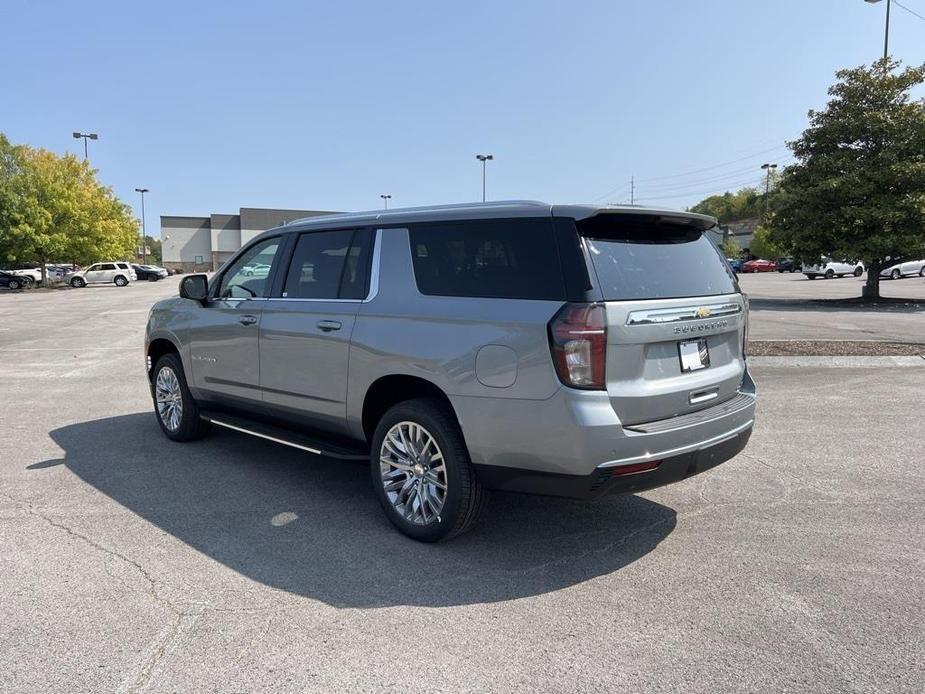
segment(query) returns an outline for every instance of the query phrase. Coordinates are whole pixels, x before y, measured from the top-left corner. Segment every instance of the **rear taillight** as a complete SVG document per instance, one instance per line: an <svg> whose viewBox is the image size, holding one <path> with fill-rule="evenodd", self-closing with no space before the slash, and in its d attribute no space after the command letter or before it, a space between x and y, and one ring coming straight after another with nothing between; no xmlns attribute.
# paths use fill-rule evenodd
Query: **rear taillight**
<svg viewBox="0 0 925 694"><path fill-rule="evenodd" d="M748 324L749 326L749 300L747 295L743 293L742 296L744 304L743 330L742 353L743 359L747 359Z"/></svg>
<svg viewBox="0 0 925 694"><path fill-rule="evenodd" d="M605 307L601 304L569 303L562 307L549 324L551 352L558 376L561 382L568 386L585 389L605 389L606 331L606 316Z"/></svg>

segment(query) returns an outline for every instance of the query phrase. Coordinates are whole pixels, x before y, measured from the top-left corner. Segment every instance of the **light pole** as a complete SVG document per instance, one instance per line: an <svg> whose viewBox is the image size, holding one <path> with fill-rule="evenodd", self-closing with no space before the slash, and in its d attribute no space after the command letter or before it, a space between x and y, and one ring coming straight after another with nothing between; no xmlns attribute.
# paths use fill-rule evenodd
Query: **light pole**
<svg viewBox="0 0 925 694"><path fill-rule="evenodd" d="M88 160L88 150L87 143L88 139L98 140L98 134L94 133L89 133L73 132L72 134L73 138L78 139L84 139L84 151L85 149L84 161Z"/></svg>
<svg viewBox="0 0 925 694"><path fill-rule="evenodd" d="M146 188L135 188L135 191L141 193L142 219L142 264L146 265L146 240L145 215L144 194L150 191Z"/></svg>
<svg viewBox="0 0 925 694"><path fill-rule="evenodd" d="M885 31L884 38L884 50L883 59L887 61L889 53L889 32L890 20L891 0L887 0L886 9ZM871 4L875 4L881 2L881 0L864 0Z"/></svg>
<svg viewBox="0 0 925 694"><path fill-rule="evenodd" d="M384 209L388 210L388 202L390 198L391 200L392 195L390 194L380 194L380 198L382 198L384 202Z"/></svg>
<svg viewBox="0 0 925 694"><path fill-rule="evenodd" d="M482 174L482 201L485 202L486 200L486 162L494 159L493 154L477 154L476 156L477 160L481 161L483 169Z"/></svg>
<svg viewBox="0 0 925 694"><path fill-rule="evenodd" d="M766 179L765 202L765 216L767 220L769 213L769 198L770 178L772 170L776 170L778 165L775 163L763 163L761 169L766 171Z"/></svg>

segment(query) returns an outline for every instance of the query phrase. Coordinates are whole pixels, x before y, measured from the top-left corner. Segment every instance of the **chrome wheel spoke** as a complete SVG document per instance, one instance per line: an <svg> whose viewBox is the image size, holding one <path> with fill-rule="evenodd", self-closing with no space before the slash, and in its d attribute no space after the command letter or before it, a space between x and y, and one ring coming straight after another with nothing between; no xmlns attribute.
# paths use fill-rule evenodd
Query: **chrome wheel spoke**
<svg viewBox="0 0 925 694"><path fill-rule="evenodd" d="M155 382L155 397L157 413L164 426L170 431L175 431L179 426L182 418L183 410L182 393L178 377L171 367L166 366L158 371Z"/></svg>
<svg viewBox="0 0 925 694"><path fill-rule="evenodd" d="M408 521L417 525L427 525L439 519L445 502L448 485L445 461L436 439L419 422L403 421L393 426L384 437L379 456L381 481L387 498L397 512Z"/></svg>

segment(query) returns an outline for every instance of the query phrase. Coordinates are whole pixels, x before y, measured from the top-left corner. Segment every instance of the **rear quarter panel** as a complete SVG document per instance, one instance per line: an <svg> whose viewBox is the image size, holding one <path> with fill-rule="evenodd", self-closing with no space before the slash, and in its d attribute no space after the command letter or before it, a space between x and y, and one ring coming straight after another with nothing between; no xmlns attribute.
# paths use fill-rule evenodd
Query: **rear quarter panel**
<svg viewBox="0 0 925 694"><path fill-rule="evenodd" d="M552 365L548 344L547 323L561 306L562 302L425 296L418 291L414 277L407 229L387 229L379 231L382 235L378 294L370 301L360 305L350 347L347 405L348 424L355 435L362 439L362 409L366 393L373 383L384 376L399 374L415 376L431 382L445 392L452 402L459 398L503 399L515 408L517 400L543 400L551 397L561 388ZM491 368L492 358L478 361L482 372L477 374L476 366L479 350L489 345L497 345L513 351L516 372L507 388L483 384L510 382L496 373L485 373L486 364ZM464 433L471 427L460 417ZM505 354L504 349L491 354Z"/></svg>

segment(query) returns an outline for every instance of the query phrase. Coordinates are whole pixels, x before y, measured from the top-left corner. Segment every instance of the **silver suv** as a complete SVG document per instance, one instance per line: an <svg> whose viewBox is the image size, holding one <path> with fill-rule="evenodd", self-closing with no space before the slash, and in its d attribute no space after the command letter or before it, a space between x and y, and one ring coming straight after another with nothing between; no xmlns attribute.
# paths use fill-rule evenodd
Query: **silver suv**
<svg viewBox="0 0 925 694"><path fill-rule="evenodd" d="M500 202L335 215L298 221L256 236L208 281L204 274L183 277L179 297L159 302L150 313L146 336L147 369L159 425L171 440L192 440L216 425L323 456L369 461L374 491L391 523L417 540L436 542L471 528L491 489L583 498L644 490L687 478L730 459L745 447L753 426L756 396L745 360L747 302L730 267L704 232L716 221L701 215L632 207L556 206L534 202Z"/></svg>

